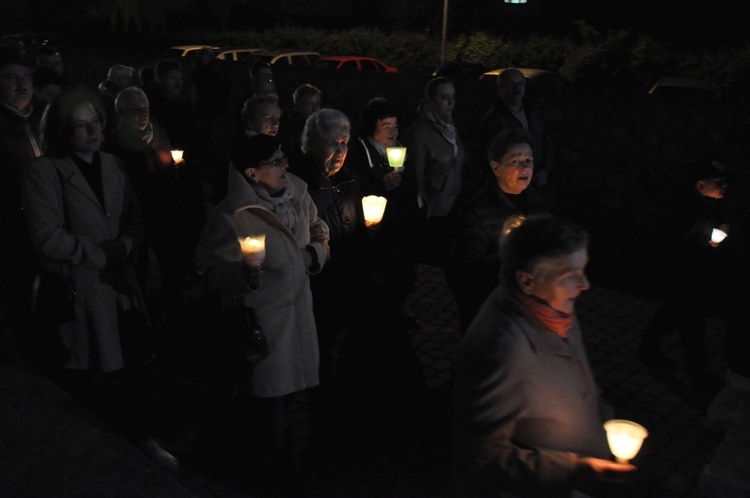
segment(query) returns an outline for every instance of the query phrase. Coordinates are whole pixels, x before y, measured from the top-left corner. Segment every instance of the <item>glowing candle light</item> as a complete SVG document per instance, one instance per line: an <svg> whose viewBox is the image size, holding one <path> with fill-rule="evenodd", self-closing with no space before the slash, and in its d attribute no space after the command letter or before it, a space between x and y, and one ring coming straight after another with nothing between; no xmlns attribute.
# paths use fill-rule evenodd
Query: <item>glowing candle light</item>
<svg viewBox="0 0 750 498"><path fill-rule="evenodd" d="M386 197L371 195L362 198L362 202L366 225L370 226L378 224L382 219L387 201Z"/></svg>
<svg viewBox="0 0 750 498"><path fill-rule="evenodd" d="M266 234L259 234L261 235L250 236L238 239L240 244L244 260L249 265L254 266L258 266L262 264L265 258L265 242Z"/></svg>
<svg viewBox="0 0 750 498"><path fill-rule="evenodd" d="M720 243L727 237L727 233L717 228L712 229L711 242L714 244L718 244Z"/></svg>
<svg viewBox="0 0 750 498"><path fill-rule="evenodd" d="M644 427L637 423L628 420L618 419L605 421L604 426L606 431L609 446L612 453L620 463L626 463L637 455L642 445L644 439L648 436L648 432Z"/></svg>
<svg viewBox="0 0 750 498"><path fill-rule="evenodd" d="M179 163L182 162L183 158L183 150L171 150L171 154L173 159L175 163Z"/></svg>
<svg viewBox="0 0 750 498"><path fill-rule="evenodd" d="M399 169L403 168L406 152L406 147L387 147L386 149L389 165L398 171Z"/></svg>

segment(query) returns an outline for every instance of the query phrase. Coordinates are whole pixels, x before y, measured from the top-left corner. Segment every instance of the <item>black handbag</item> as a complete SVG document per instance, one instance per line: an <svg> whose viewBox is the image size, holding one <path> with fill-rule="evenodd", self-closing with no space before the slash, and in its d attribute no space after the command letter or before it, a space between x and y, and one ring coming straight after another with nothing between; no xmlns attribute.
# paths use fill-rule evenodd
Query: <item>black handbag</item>
<svg viewBox="0 0 750 498"><path fill-rule="evenodd" d="M45 322L55 324L61 324L73 321L75 316L75 299L76 291L69 278L61 273L45 271L36 273L32 282L31 311L33 316Z"/></svg>

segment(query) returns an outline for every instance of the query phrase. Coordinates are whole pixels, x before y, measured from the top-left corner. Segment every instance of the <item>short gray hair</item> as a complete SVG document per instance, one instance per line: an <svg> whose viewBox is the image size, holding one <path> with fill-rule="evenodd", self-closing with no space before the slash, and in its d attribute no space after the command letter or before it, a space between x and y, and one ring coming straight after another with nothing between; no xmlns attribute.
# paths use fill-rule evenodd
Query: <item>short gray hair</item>
<svg viewBox="0 0 750 498"><path fill-rule="evenodd" d="M307 120L302 134L301 145L303 153L309 153L322 146L332 135L344 132L349 135L351 127L349 118L342 112L336 109L328 108L323 108L310 115Z"/></svg>
<svg viewBox="0 0 750 498"><path fill-rule="evenodd" d="M130 86L119 92L115 100L115 108L119 116L120 115L130 110L128 107L133 101L136 96L140 96L144 97L148 100L147 95L144 90L136 86Z"/></svg>

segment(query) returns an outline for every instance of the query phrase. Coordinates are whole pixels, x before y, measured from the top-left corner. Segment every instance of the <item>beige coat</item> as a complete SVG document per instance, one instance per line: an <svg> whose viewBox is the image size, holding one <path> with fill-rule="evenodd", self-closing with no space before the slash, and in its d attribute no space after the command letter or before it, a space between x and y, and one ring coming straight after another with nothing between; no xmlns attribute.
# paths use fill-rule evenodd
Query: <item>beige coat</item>
<svg viewBox="0 0 750 498"><path fill-rule="evenodd" d="M131 253L143 236L143 230L135 194L127 176L114 155L100 152L104 205L103 207L86 179L70 158L52 160L45 156L34 159L24 173L22 186L23 206L33 248L40 255L40 268L70 273L75 290L75 321L59 326L62 343L70 353L70 358L63 367L108 372L120 369L125 365L118 322L118 307L122 310L145 309L145 302L135 280L131 265L126 265L120 273L123 283L118 290L102 282L101 275L106 263L106 255L101 245L104 241L121 241Z"/></svg>

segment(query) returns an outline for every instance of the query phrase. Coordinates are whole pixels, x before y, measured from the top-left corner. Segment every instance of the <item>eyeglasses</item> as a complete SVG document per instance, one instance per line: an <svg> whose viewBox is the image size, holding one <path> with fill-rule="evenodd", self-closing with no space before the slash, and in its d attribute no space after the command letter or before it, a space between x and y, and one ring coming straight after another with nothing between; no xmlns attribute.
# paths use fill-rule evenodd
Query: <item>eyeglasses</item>
<svg viewBox="0 0 750 498"><path fill-rule="evenodd" d="M287 164L288 163L288 159L286 155L281 156L273 159L273 160L261 162L257 165L262 166L268 165L274 167L281 167Z"/></svg>

